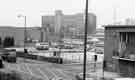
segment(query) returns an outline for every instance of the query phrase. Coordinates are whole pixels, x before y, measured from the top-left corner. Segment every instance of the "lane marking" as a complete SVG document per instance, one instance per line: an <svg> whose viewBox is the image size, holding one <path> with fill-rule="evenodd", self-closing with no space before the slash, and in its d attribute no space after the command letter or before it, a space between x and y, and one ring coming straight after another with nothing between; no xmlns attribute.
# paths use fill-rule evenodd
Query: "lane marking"
<svg viewBox="0 0 135 80"><path fill-rule="evenodd" d="M17 63L12 65L16 66L17 71L21 71L20 67Z"/></svg>
<svg viewBox="0 0 135 80"><path fill-rule="evenodd" d="M47 76L42 72L40 68L37 68L37 69L42 75L45 79L49 80L48 76Z"/></svg>
<svg viewBox="0 0 135 80"><path fill-rule="evenodd" d="M40 68L39 70L39 67L35 65L30 65L28 64L27 66L28 68L32 73L33 75L37 76L42 77L43 80L45 79L49 80L49 79L41 70ZM35 72L32 72L33 70L33 69L31 69L33 66L34 70L36 70L38 71ZM36 72L38 72L39 72L39 75L36 75Z"/></svg>
<svg viewBox="0 0 135 80"><path fill-rule="evenodd" d="M4 63L4 67L9 68L9 64L5 62Z"/></svg>
<svg viewBox="0 0 135 80"><path fill-rule="evenodd" d="M70 77L71 78L73 78L70 80L76 80L75 75L76 77L76 74L68 71L63 71L63 73L64 73Z"/></svg>
<svg viewBox="0 0 135 80"><path fill-rule="evenodd" d="M30 69L26 64L24 64L24 67L27 67L28 72L23 71L23 72L28 74L30 73L31 76L35 76L36 78L39 78L39 79L45 79L42 77L41 76L38 76L32 73L32 71ZM29 72L30 71L30 72ZM31 73L30 72L31 72Z"/></svg>
<svg viewBox="0 0 135 80"><path fill-rule="evenodd" d="M68 73L74 76L77 74L69 71L62 71Z"/></svg>
<svg viewBox="0 0 135 80"><path fill-rule="evenodd" d="M26 67L26 68L31 75L34 75L30 69L29 66L27 66L24 62L24 67Z"/></svg>
<svg viewBox="0 0 135 80"><path fill-rule="evenodd" d="M26 69L24 64L20 63L22 64L19 64L20 70L24 72L29 73L27 69Z"/></svg>
<svg viewBox="0 0 135 80"><path fill-rule="evenodd" d="M47 68L45 69L52 74L52 76L53 74L55 78L58 78L58 76L53 72L49 70L51 69Z"/></svg>
<svg viewBox="0 0 135 80"><path fill-rule="evenodd" d="M31 74L28 72L21 70L16 70L16 68L14 68L14 66L12 64L8 63L6 63L8 69L10 70L14 70L19 72L22 73L30 75L34 77L36 76L36 78L43 79L44 80L44 78L33 74ZM25 66L26 66L26 64L24 65L21 64L22 65L18 67ZM20 65L20 64L16 64L19 65Z"/></svg>
<svg viewBox="0 0 135 80"><path fill-rule="evenodd" d="M63 70L57 69L52 69L58 71L63 77L69 79L69 75L68 77L64 72L61 71Z"/></svg>
<svg viewBox="0 0 135 80"><path fill-rule="evenodd" d="M43 72L47 75L45 76L48 76L49 79L51 79L55 76L51 74L53 73L51 73L47 70L46 69L45 67L40 65L41 66L37 66L41 68L39 69L43 71L41 72Z"/></svg>
<svg viewBox="0 0 135 80"><path fill-rule="evenodd" d="M52 68L51 70L54 74L58 76L57 78L62 78L63 80L63 78L67 80L69 80L69 76L68 78L66 75L65 76L63 72L62 74L59 70Z"/></svg>

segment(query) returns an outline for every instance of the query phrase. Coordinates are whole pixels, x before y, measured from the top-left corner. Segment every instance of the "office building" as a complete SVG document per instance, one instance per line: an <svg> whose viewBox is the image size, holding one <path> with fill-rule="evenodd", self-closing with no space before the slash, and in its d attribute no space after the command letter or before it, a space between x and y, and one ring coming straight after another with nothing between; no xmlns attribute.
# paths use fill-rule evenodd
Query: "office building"
<svg viewBox="0 0 135 80"><path fill-rule="evenodd" d="M63 14L62 11L58 10L56 12L55 10L55 15L46 15L42 16L42 27L43 27L47 28L49 32L47 33L49 33L48 36L52 33L57 34L57 37L59 34L59 36L63 34L65 38L66 37L69 37L70 35L70 38L74 36L75 36L79 35L78 36L82 35L82 37L84 33L85 17L83 13L80 13L71 15ZM96 15L92 13L89 13L88 16L88 34L91 34L95 32L96 30ZM53 36L52 34L51 36Z"/></svg>

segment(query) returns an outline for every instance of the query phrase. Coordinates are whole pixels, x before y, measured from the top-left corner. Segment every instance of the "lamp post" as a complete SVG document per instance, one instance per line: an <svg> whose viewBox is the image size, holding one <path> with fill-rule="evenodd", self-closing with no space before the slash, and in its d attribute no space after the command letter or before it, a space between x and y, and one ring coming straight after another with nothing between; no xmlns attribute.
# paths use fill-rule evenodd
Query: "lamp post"
<svg viewBox="0 0 135 80"><path fill-rule="evenodd" d="M27 53L26 44L27 37L26 24L26 16L20 15L18 15L18 19L19 18L23 17L24 19L24 53Z"/></svg>
<svg viewBox="0 0 135 80"><path fill-rule="evenodd" d="M86 53L87 45L87 34L88 20L88 0L86 0L86 4L85 15L85 30L84 43L84 58L83 62L84 60L83 69L83 80L86 80L86 64L87 52Z"/></svg>

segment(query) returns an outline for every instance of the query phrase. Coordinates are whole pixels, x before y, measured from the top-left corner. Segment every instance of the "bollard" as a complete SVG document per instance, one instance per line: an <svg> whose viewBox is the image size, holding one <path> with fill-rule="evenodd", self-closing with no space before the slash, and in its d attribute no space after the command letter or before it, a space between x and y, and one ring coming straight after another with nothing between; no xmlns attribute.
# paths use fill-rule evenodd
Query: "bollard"
<svg viewBox="0 0 135 80"><path fill-rule="evenodd" d="M94 55L94 73L96 70L96 65L97 59L97 55Z"/></svg>

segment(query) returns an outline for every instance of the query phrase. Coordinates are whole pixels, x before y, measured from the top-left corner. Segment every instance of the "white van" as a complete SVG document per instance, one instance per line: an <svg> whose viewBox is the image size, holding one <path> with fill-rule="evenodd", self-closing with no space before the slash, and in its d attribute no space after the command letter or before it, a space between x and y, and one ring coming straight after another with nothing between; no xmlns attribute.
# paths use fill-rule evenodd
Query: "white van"
<svg viewBox="0 0 135 80"><path fill-rule="evenodd" d="M48 50L49 48L49 43L36 43L36 49L41 50Z"/></svg>

